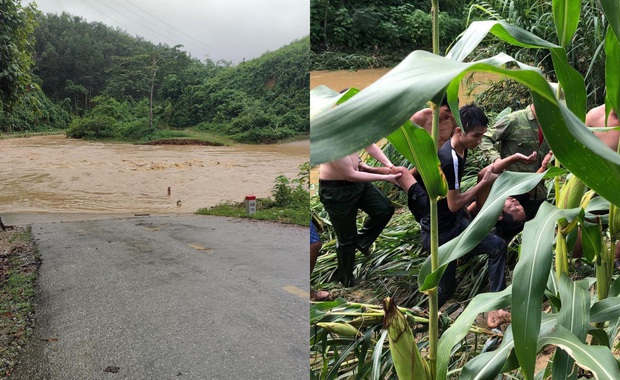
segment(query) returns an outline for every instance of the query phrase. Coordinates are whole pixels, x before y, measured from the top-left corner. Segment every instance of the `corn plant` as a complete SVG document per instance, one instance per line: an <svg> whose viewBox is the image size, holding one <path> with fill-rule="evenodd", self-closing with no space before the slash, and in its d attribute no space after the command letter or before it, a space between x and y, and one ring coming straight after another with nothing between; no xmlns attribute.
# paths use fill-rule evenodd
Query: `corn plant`
<svg viewBox="0 0 620 380"><path fill-rule="evenodd" d="M415 51L377 82L332 108L343 97L326 88L312 89L311 108L322 112L311 112L311 164L338 159L386 136L401 154L416 164L426 184L431 201L445 195L445 184L438 169L433 140L426 132L412 125L408 118L430 100L436 103L446 92L452 110L456 109L459 82L469 73L479 71L499 74L527 86L530 90L544 136L564 169L553 167L544 173L504 173L495 182L488 200L479 214L463 233L434 252L421 267L417 277L419 289L429 294L429 379L446 379L452 349L466 336L476 315L510 305L514 319L497 350L468 361L459 373L461 378L493 378L499 374L517 369L525 379L534 379L536 353L546 344L559 347L550 370L552 378L577 378L576 365L590 372L598 379L619 379L620 371L611 351L611 345L618 330L620 315L619 280L612 281L609 269L597 275L598 287L609 289L597 297L590 297L589 290L597 281L573 281L565 274L563 257L557 262L560 270L553 271L555 241L562 245L564 240L557 234L564 234L582 218L585 211L582 207L559 208L548 203L542 205L536 217L525 225L519 261L515 269L512 286L499 293L487 293L476 296L452 326L438 339L432 326L437 320L437 311L432 306L434 292L447 264L469 252L492 228L507 196L528 191L544 178L553 178L568 172L610 204L609 229L613 246L618 233L617 208L620 204L620 155L610 150L585 127L586 89L584 78L567 62L567 50L578 26L581 0L553 1L553 18L559 43L553 43L503 21L479 21L472 23L445 57L423 51ZM565 95L565 103L559 99L538 68L518 61L503 53L485 59L466 62L467 58L489 34L519 48L546 50L551 57L560 89ZM605 38L606 67L606 108L620 110L620 67L616 64L620 58L620 6L616 0L601 0L600 4L609 24ZM595 256L608 269L610 250L601 248ZM594 247L598 247L596 236L604 233L601 229L592 228L587 233ZM546 294L555 305L551 312L542 312L542 302ZM588 345L588 334L599 345Z"/></svg>

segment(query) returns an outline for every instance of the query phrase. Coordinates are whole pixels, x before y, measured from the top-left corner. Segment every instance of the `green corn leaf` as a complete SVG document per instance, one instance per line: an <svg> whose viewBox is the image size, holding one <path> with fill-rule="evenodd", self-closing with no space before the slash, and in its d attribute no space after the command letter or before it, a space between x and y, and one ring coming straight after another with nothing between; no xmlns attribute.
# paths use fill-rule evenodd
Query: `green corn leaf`
<svg viewBox="0 0 620 380"><path fill-rule="evenodd" d="M588 292L587 281L572 282L567 275L562 274L559 282L559 286L561 301L561 308L557 317L557 323L565 327L575 335L580 341L584 342L590 325L589 311L590 305L590 298ZM575 362L564 350L556 350L554 355L552 371L554 378L570 380L577 378L577 373L574 369Z"/></svg>
<svg viewBox="0 0 620 380"><path fill-rule="evenodd" d="M600 0L600 3L603 9L606 19L609 23L609 25L614 32L617 37L620 38L620 3L616 0Z"/></svg>
<svg viewBox="0 0 620 380"><path fill-rule="evenodd" d="M495 182L483 207L467 228L457 237L439 247L439 268L432 273L430 258L426 260L420 269L418 277L419 290L424 291L438 286L439 282L447 264L470 252L489 232L496 223L504 205L506 198L511 195L524 193L532 189L544 178L550 178L562 171L557 168L553 167L545 173L527 173L505 172L501 174Z"/></svg>
<svg viewBox="0 0 620 380"><path fill-rule="evenodd" d="M620 379L620 371L618 368L618 364L611 352L607 347L590 345L580 342L568 329L558 324L555 329L539 339L539 343L540 347L550 344L557 346L568 352L578 365L593 372L597 380L613 380Z"/></svg>
<svg viewBox="0 0 620 380"><path fill-rule="evenodd" d="M372 380L381 380L381 357L383 350L383 345L388 333L388 330L383 330L377 342L373 351L373 355L372 362L373 360L372 373Z"/></svg>
<svg viewBox="0 0 620 380"><path fill-rule="evenodd" d="M440 164L434 142L426 130L409 121L407 123L387 137L394 148L418 168L423 180L430 198L436 199L447 194L447 183L443 174L440 168Z"/></svg>
<svg viewBox="0 0 620 380"><path fill-rule="evenodd" d="M479 313L495 310L508 306L510 301L511 286L509 286L501 292L495 293L484 293L476 295L469 303L465 309L454 322L449 329L444 332L441 337L438 344L437 363L437 379L443 379L447 378L447 372L451 359L451 352L454 346L458 343L469 333L469 329Z"/></svg>
<svg viewBox="0 0 620 380"><path fill-rule="evenodd" d="M553 17L560 45L567 49L576 31L579 22L579 18L581 11L581 0L553 0L552 5Z"/></svg>
<svg viewBox="0 0 620 380"><path fill-rule="evenodd" d="M597 302L593 305L590 311L590 318L592 323L604 322L620 317L620 297L617 296L604 299Z"/></svg>
<svg viewBox="0 0 620 380"><path fill-rule="evenodd" d="M570 220L576 217L581 209L559 209L547 203L543 203L535 218L525 224L522 236L521 255L515 269L513 280L512 305L512 314L522 316L518 318L513 318L512 322L516 354L526 379L533 379L536 357L536 346L541 320L540 312L542 305L546 282L550 272L553 255L553 245L556 223L561 217Z"/></svg>
<svg viewBox="0 0 620 380"><path fill-rule="evenodd" d="M482 353L471 360L464 366L459 379L462 380L470 380L493 379L502 372L507 372L512 370L518 368L518 363L514 364L509 359L511 353L514 346L514 342L512 333L512 329L509 325L505 332L500 345L497 349L491 352ZM556 326L556 315L552 314L542 314L542 320L540 332L542 335L546 334Z"/></svg>
<svg viewBox="0 0 620 380"><path fill-rule="evenodd" d="M605 17L609 24L606 36L605 45L606 64L605 65L606 89L606 113L612 108L620 111L620 66L616 63L620 61L620 3L616 0L599 0L605 14Z"/></svg>
<svg viewBox="0 0 620 380"><path fill-rule="evenodd" d="M582 222L581 225L582 245L584 258L589 262L592 263L595 259L601 252L603 248L603 237L600 225L586 222Z"/></svg>
<svg viewBox="0 0 620 380"><path fill-rule="evenodd" d="M502 40L516 46L527 48L542 48L550 51L557 77L564 91L567 106L578 116L580 120L584 120L586 103L585 82L582 76L568 62L565 48L549 42L525 30L502 21L494 21L490 20L473 22L463 35L446 56L457 61L461 61L474 50L486 35L490 33Z"/></svg>

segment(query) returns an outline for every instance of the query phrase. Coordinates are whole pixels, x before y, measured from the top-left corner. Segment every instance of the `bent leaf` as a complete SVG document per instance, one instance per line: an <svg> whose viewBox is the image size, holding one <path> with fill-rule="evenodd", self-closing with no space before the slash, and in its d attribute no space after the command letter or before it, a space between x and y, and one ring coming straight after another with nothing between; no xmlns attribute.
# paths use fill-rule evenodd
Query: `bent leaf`
<svg viewBox="0 0 620 380"><path fill-rule="evenodd" d="M509 286L501 292L493 293L484 293L476 295L455 321L450 328L445 331L439 340L437 352L437 379L443 379L447 378L447 371L452 357L451 353L454 346L464 338L469 333L469 329L479 313L495 310L508 306L510 301L511 286Z"/></svg>
<svg viewBox="0 0 620 380"><path fill-rule="evenodd" d="M566 274L562 274L559 282L559 286L561 301L561 308L557 317L557 323L565 327L575 335L580 341L584 342L590 325L589 309L590 307L590 300L587 281L583 280L575 282L571 281ZM568 380L577 378L577 373L574 369L574 361L564 350L556 350L553 360L553 365L552 370L554 377Z"/></svg>
<svg viewBox="0 0 620 380"><path fill-rule="evenodd" d="M539 333L541 318L540 312L546 283L550 272L553 255L553 245L556 222L561 218L571 220L579 214L580 209L559 209L546 202L542 205L534 219L526 223L522 236L521 255L515 269L513 280L512 305L512 313L522 317L516 318L512 322L515 345L515 351L522 369L527 379L533 379L536 357L536 346Z"/></svg>
<svg viewBox="0 0 620 380"><path fill-rule="evenodd" d="M568 330L562 326L557 325L557 327L547 334L539 339L540 347L550 344L558 346L567 352L576 361L579 366L593 372L597 380L614 380L620 378L620 372L617 362L608 348L603 346L588 345L581 342Z"/></svg>
<svg viewBox="0 0 620 380"><path fill-rule="evenodd" d="M502 343L496 350L480 354L471 360L464 366L459 379L464 380L494 379L499 373L511 371L519 366L510 364L508 359L514 345L511 325L506 330L502 339ZM542 314L541 335L546 334L556 326L556 315L552 314Z"/></svg>
<svg viewBox="0 0 620 380"><path fill-rule="evenodd" d="M500 175L493 185L487 200L477 216L459 236L439 247L438 271L432 272L430 258L427 258L422 266L418 275L418 282L421 292L437 287L447 264L461 257L471 251L486 236L496 223L504 205L506 198L511 195L524 193L532 189L544 178L550 178L563 171L552 166L546 173L527 173L505 172Z"/></svg>
<svg viewBox="0 0 620 380"><path fill-rule="evenodd" d="M388 141L392 144L397 151L417 167L421 175L430 198L435 199L447 195L447 183L443 174L440 168L440 164L434 142L426 130L416 125L413 122L409 121L387 137Z"/></svg>
<svg viewBox="0 0 620 380"><path fill-rule="evenodd" d="M590 318L591 322L595 323L604 322L620 317L620 297L611 297L599 301L592 305L590 312Z"/></svg>

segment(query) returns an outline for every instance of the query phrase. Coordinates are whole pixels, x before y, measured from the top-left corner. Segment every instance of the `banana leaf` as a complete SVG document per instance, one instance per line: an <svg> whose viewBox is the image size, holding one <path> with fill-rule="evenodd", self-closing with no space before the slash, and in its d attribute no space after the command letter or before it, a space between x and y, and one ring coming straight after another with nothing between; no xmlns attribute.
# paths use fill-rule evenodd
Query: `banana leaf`
<svg viewBox="0 0 620 380"><path fill-rule="evenodd" d="M608 348L603 346L593 346L580 342L568 329L558 324L550 333L540 337L539 342L539 347L551 344L561 348L570 354L580 367L592 371L597 380L613 380L620 379L620 371L618 368L618 363Z"/></svg>
<svg viewBox="0 0 620 380"><path fill-rule="evenodd" d="M589 308L590 310L590 297L588 293L587 281L582 280L573 283L566 274L562 274L559 282L559 286L561 301L561 308L557 317L557 323L565 327L574 334L579 341L584 342L590 325ZM574 369L574 361L565 350L556 350L554 355L552 371L554 379L571 380L577 378L577 373Z"/></svg>
<svg viewBox="0 0 620 380"><path fill-rule="evenodd" d="M540 312L542 305L545 287L551 268L553 257L553 246L556 223L560 218L565 218L570 221L578 215L581 209L559 209L548 203L543 203L534 219L526 223L522 236L521 254L513 275L512 313L521 317L514 318L512 324L515 343L515 350L526 379L533 379L536 359L536 346L541 320Z"/></svg>

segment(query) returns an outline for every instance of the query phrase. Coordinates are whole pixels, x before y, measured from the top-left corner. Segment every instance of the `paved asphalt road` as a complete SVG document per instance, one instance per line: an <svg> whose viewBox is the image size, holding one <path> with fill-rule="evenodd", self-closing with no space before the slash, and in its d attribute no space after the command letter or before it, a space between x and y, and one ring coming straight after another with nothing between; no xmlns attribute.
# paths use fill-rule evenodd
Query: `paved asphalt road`
<svg viewBox="0 0 620 380"><path fill-rule="evenodd" d="M308 229L300 227L228 218L190 215L183 216L120 217L112 219L32 224L32 229L42 256L37 299L35 336L13 375L11 380L182 379L221 379L286 380L307 379L309 374Z"/></svg>

